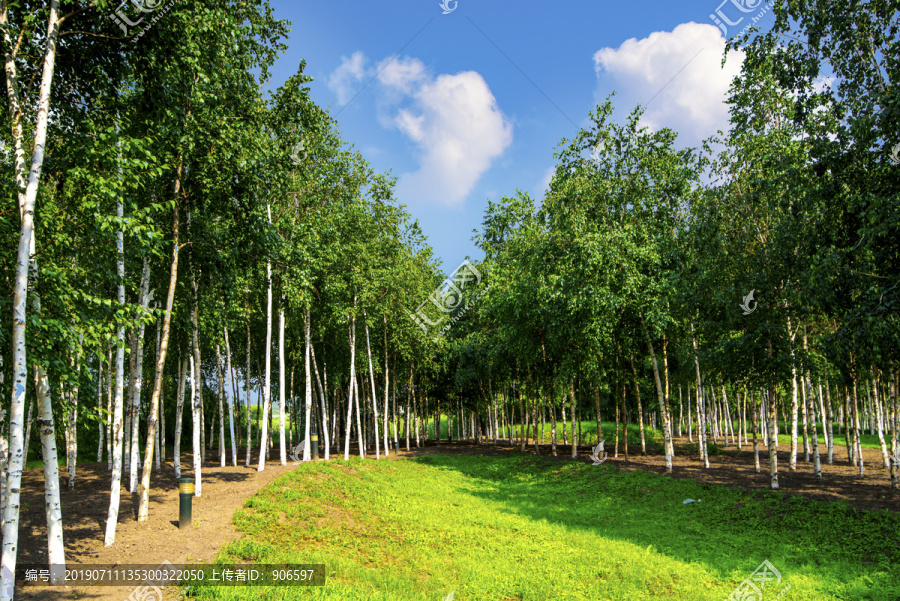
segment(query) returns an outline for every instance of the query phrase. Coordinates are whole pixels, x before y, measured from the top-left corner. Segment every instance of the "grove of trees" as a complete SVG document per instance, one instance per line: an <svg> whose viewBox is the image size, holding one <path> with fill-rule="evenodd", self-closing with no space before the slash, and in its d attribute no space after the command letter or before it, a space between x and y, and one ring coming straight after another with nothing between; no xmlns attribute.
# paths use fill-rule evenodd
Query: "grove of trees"
<svg viewBox="0 0 900 601"><path fill-rule="evenodd" d="M594 443L638 423L644 453L646 427L661 433L668 471L674 470L674 439L686 430L708 468L710 444L752 445L758 466L778 489L777 434L786 428L791 438L789 468L810 460L821 478L835 460L834 434L847 434L847 460L864 473L860 436L867 428L880 439L884 468L900 488L900 321L900 167L889 159L900 139L899 12L896 2L780 3L773 30L731 42L747 54L730 92L731 129L698 149L678 149L676 131L641 129L639 108L616 124L611 100L591 111L591 125L560 145L550 189L539 202L523 192L489 203L476 242L484 253L477 279L455 287L445 279L418 224L394 197L395 177L377 172L340 135L334 120L310 99L305 63L277 91L266 91L290 24L275 19L266 1L181 0L135 39L110 20L110 1L1 1L7 106L2 134L6 197L18 203L0 212L0 231L8 242L0 264L8 290L0 302L13 327L0 331L2 547L0 601L12 598L19 526L20 487L33 422L39 433L45 474L49 563L65 566L59 483L78 490L77 460L87 454L108 465L112 490L104 542L114 545L121 489L140 494L139 521L148 519L151 471L193 476L201 496L204 461L264 469L267 457L286 463L292 446L303 440L302 460L311 460L314 435L323 455L375 457L445 436L538 445L549 421L551 447ZM444 336L409 317L426 300L430 324L458 309ZM596 437L581 435L582 417L596 421ZM57 444L65 446L66 472L57 473ZM615 420L615 432L603 434L602 422ZM445 430L428 430L444 416Z"/></svg>

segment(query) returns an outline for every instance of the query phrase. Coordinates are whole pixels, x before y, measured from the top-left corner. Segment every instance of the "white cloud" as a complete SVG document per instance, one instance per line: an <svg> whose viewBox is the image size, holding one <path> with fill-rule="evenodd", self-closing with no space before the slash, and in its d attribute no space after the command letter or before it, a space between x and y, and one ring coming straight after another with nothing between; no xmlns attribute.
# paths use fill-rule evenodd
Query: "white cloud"
<svg viewBox="0 0 900 601"><path fill-rule="evenodd" d="M432 80L426 80L412 95L415 102L415 114L409 110L400 110L394 122L397 128L416 142L422 152L420 169L415 172L402 175L398 184L398 196L412 200L425 199L433 203L448 206L461 204L480 178L490 167L494 159L502 155L512 142L512 126L497 106L496 100L482 76L473 70L452 75L444 74Z"/></svg>
<svg viewBox="0 0 900 601"><path fill-rule="evenodd" d="M397 191L398 199L409 204L422 201L443 206L456 206L462 203L481 177L512 143L512 124L499 108L496 99L482 76L473 71L433 76L421 60L411 57L385 58L373 68L366 68L366 59L362 52L355 52L351 57L343 59L342 64L329 76L328 87L337 93L339 102L346 104L355 92L354 84L365 77L377 76L379 95L379 120L383 126L397 129L419 148L419 170L400 175Z"/></svg>
<svg viewBox="0 0 900 601"><path fill-rule="evenodd" d="M381 61L378 66L378 79L384 85L395 88L409 95L413 92L413 86L422 83L427 77L425 65L418 59L401 57L395 60L388 58Z"/></svg>
<svg viewBox="0 0 900 601"><path fill-rule="evenodd" d="M365 55L360 51L356 51L349 57L342 57L342 64L328 77L327 87L337 94L337 99L339 104L344 105L350 101L358 90L358 84L364 77L366 73L365 65L366 61Z"/></svg>
<svg viewBox="0 0 900 601"><path fill-rule="evenodd" d="M608 83L598 90L598 97L605 98L613 88L617 91L615 106L630 108L637 104L648 105L641 122L654 131L666 126L679 133L679 144L695 145L720 129L726 132L729 128L727 98L727 91L734 77L739 74L744 56L743 52L730 51L724 69L721 64L726 40L714 25L691 23L678 25L672 32L655 32L640 40L633 38L625 41L617 48L602 48L593 55L598 79L607 79Z"/></svg>

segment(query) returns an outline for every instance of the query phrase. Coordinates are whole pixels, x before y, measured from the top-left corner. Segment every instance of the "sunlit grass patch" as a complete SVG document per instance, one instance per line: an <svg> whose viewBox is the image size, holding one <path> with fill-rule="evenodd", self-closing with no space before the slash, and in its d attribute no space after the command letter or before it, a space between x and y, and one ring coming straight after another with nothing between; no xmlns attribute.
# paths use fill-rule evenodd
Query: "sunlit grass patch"
<svg viewBox="0 0 900 601"><path fill-rule="evenodd" d="M790 587L782 598L799 600L844 599L894 600L900 596L900 558L897 515L857 512L840 505L801 500L772 492L747 493L643 472L619 472L614 466L559 462L539 457L430 456L426 461L337 461L303 464L254 495L233 518L244 537L221 552L219 560L226 563L322 563L328 567L325 587L275 587L262 590L202 587L191 592L205 598L440 600L453 590L456 600L557 600L724 599L766 559L781 572L782 581L769 583L766 598ZM685 505L688 497L702 502Z"/></svg>

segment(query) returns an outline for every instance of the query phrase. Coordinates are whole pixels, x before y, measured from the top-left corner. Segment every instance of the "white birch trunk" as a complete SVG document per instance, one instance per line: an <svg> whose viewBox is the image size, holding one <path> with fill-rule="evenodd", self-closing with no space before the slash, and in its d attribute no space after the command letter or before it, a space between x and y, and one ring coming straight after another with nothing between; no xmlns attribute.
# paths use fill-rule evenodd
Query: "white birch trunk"
<svg viewBox="0 0 900 601"><path fill-rule="evenodd" d="M279 315L279 407L280 424L279 426L280 442L280 457L281 465L286 465L287 454L286 447L286 434L285 430L286 412L285 362L285 343L284 339L285 323L285 297L282 293L281 300L281 305ZM308 454L305 450L304 455L304 460L308 460ZM307 440L306 447L309 447L309 438L307 435Z"/></svg>
<svg viewBox="0 0 900 601"><path fill-rule="evenodd" d="M217 370L218 374L219 386L219 443L220 467L226 467L226 456L224 418L225 376L219 344L216 344L216 350Z"/></svg>
<svg viewBox="0 0 900 601"><path fill-rule="evenodd" d="M792 380L791 413L791 441L790 448L789 471L796 471L798 440L798 391L797 374L795 362L795 354L793 346L794 336L792 329L791 318L787 317L787 328L790 341L791 368Z"/></svg>
<svg viewBox="0 0 900 601"><path fill-rule="evenodd" d="M139 422L143 367L143 354L145 326L141 323L138 327L135 337L135 349L136 353L132 375L132 408L130 466L130 476L129 491L134 494L137 490L138 464L140 460L139 449ZM139 301L143 309L146 310L152 297L152 293L148 294L150 274L149 259L145 257L143 263L143 268L140 287L140 297Z"/></svg>
<svg viewBox="0 0 900 601"><path fill-rule="evenodd" d="M648 330L644 328L645 337L651 357L654 375L659 399L659 403L662 410L666 460L666 472L672 472L673 467L672 463L671 442L671 432L668 415L668 406L666 394L661 383L658 366L654 349L652 345Z"/></svg>
<svg viewBox="0 0 900 601"><path fill-rule="evenodd" d="M39 405L38 422L42 447L42 458L44 465L45 503L48 528L48 558L50 566L50 583L62 583L65 579L65 557L60 499L58 459L55 438L54 424L48 379L42 367L35 365L35 381Z"/></svg>
<svg viewBox="0 0 900 601"><path fill-rule="evenodd" d="M33 232L35 204L44 157L49 114L50 96L54 72L59 31L59 0L51 0L40 91L37 108L31 169L26 184L23 136L21 126L22 117L14 59L9 50L13 48L8 31L8 7L5 1L0 9L0 21L6 42L5 66L13 136L16 147L15 172L21 220L14 287L12 340L14 381L12 392L8 443L5 436L0 436L0 472L3 476L2 533L2 558L0 562L0 601L7 601L13 599L18 540L21 474L24 467L23 428L27 366L26 347L25 343L29 264L35 248ZM5 411L0 414L0 432L6 433L4 421Z"/></svg>
<svg viewBox="0 0 900 601"><path fill-rule="evenodd" d="M691 324L692 344L694 352L694 359L696 375L696 403L698 422L698 444L701 457L704 461L705 468L710 468L706 443L706 436L703 397L701 375L699 366L698 351L698 347L692 322Z"/></svg>
<svg viewBox="0 0 900 601"><path fill-rule="evenodd" d="M304 338L305 342L304 359L305 381L305 430L304 434L305 440L303 454L303 461L308 461L312 459L311 454L311 426L312 404L312 388L310 362L311 332L310 312L307 306L304 315Z"/></svg>
<svg viewBox="0 0 900 601"><path fill-rule="evenodd" d="M890 457L884 436L883 426L884 416L881 399L879 393L877 382L873 369L871 373L872 381L871 385L874 391L875 418L877 429L877 433L879 440L883 458L883 467L890 468Z"/></svg>
<svg viewBox="0 0 900 601"><path fill-rule="evenodd" d="M180 451L183 417L183 405L188 363L184 361L183 356L179 356L179 377L176 402L175 431L175 435L173 447L173 457L176 479L181 479L181 449Z"/></svg>
<svg viewBox="0 0 900 601"><path fill-rule="evenodd" d="M258 467L258 471L264 471L268 447L269 436L268 420L271 407L270 384L271 358L272 328L272 289L271 262L267 261L266 267L267 279L266 341L265 352L265 381L263 391L263 403L262 428ZM268 220L271 225L271 209L267 201Z"/></svg>
<svg viewBox="0 0 900 601"><path fill-rule="evenodd" d="M389 432L388 428L389 386L388 346L387 333L387 324L386 315L384 315L384 353L385 351L384 400L383 428L384 436L384 452L386 458L390 456ZM449 434L449 422L448 420L448 436Z"/></svg>
<svg viewBox="0 0 900 601"><path fill-rule="evenodd" d="M252 444L252 425L250 401L251 356L251 342L250 321L249 310L246 324L247 340L247 346L246 359L247 367L245 384L246 392L246 426L247 430L246 443L246 461L245 466L250 468Z"/></svg>
<svg viewBox="0 0 900 601"><path fill-rule="evenodd" d="M25 430L24 441L24 454L23 465L27 465L27 461L29 452L30 440L31 427L33 415L34 402L29 404Z"/></svg>
<svg viewBox="0 0 900 601"><path fill-rule="evenodd" d="M103 382L103 361L101 356L98 352L97 358L98 360L97 383L98 402L97 409L98 417L102 417L104 383ZM101 463L103 458L105 426L106 419L100 419L98 422L99 433L98 431L98 440L97 463Z"/></svg>
<svg viewBox="0 0 900 601"><path fill-rule="evenodd" d="M234 417L234 405L239 397L239 393L237 387L232 364L230 346L227 327L223 328L226 352L227 371L231 380L232 390L232 394L229 400L228 405L229 427L232 447L233 466L237 466L237 444L235 436Z"/></svg>
<svg viewBox="0 0 900 601"><path fill-rule="evenodd" d="M350 323L348 327L348 335L350 347L350 382L348 390L348 412L345 426L344 461L349 460L349 450L352 412L353 408L353 397L355 386L355 317L351 317ZM354 307L357 300L354 295ZM360 445L360 451L362 454L362 448Z"/></svg>
<svg viewBox="0 0 900 601"><path fill-rule="evenodd" d="M117 332L115 387L112 433L112 467L111 498L105 536L105 546L111 546L115 541L115 533L118 516L121 490L122 458L124 398L124 325L119 325ZM124 306L125 300L124 279L125 275L124 264L123 232L119 230L117 244L118 248L117 273L119 279L118 294L118 303ZM119 199L117 210L117 216L121 219L123 215L123 206Z"/></svg>
<svg viewBox="0 0 900 601"><path fill-rule="evenodd" d="M107 469L111 472L112 468L112 456L113 424L115 388L115 372L116 372L114 355L112 351L112 345L108 344L107 395L106 434Z"/></svg>
<svg viewBox="0 0 900 601"><path fill-rule="evenodd" d="M377 394L375 389L374 374L371 352L368 323L365 309L363 313L365 321L365 327L369 368L372 393L373 419L374 427L374 434L376 453L376 460L380 459L380 445L379 434ZM439 424L435 425L438 441L440 435L438 430Z"/></svg>
<svg viewBox="0 0 900 601"><path fill-rule="evenodd" d="M312 363L315 374L318 387L322 410L324 445L324 452L325 460L330 460L330 450L331 442L327 408L326 403L326 396L324 391L327 387L327 381L324 388L320 378L314 352L314 347L310 341L309 347Z"/></svg>
<svg viewBox="0 0 900 601"><path fill-rule="evenodd" d="M150 459L153 454L153 447L156 440L156 425L157 413L161 411L163 382L163 373L169 348L169 332L172 322L172 308L175 301L175 286L178 280L178 252L180 247L178 239L179 218L178 211L178 203L176 203L172 225L173 240L172 245L172 262L169 274L169 290L166 296L166 311L163 320L162 334L159 340L159 348L156 359L156 372L153 384L153 392L150 397L150 406L149 419L147 425L147 445L144 451L144 463L139 490L140 494L140 501L138 505L138 522L146 522L149 518L150 492ZM175 195L177 198L181 183L181 171L184 159L179 158L177 175L175 179ZM200 475L198 471L197 476L197 488L200 488Z"/></svg>
<svg viewBox="0 0 900 601"><path fill-rule="evenodd" d="M76 378L76 382L73 386L70 392L70 405L67 417L67 435L66 439L67 451L68 489L70 490L74 489L76 472L77 456L77 419L78 397L79 389ZM71 367L75 368L80 372L80 353L77 352L71 363Z"/></svg>
<svg viewBox="0 0 900 601"><path fill-rule="evenodd" d="M200 391L201 385L199 372L200 370L196 368L193 354L189 358L191 377L191 392L193 403L192 409L193 439L193 467L195 483L195 496L201 496L201 469L202 467L200 431L201 427L200 420Z"/></svg>

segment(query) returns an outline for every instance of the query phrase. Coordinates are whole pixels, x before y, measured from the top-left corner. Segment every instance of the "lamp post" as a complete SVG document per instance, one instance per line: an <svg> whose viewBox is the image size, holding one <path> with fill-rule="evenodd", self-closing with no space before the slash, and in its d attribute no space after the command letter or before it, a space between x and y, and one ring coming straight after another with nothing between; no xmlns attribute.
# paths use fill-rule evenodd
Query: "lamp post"
<svg viewBox="0 0 900 601"><path fill-rule="evenodd" d="M179 493L180 501L179 524L179 529L186 529L190 527L192 515L192 499L194 495L194 479L189 477L179 479Z"/></svg>
<svg viewBox="0 0 900 601"><path fill-rule="evenodd" d="M319 445L318 440L317 425L314 423L312 427L311 439L312 451L312 456L313 460L319 460Z"/></svg>

